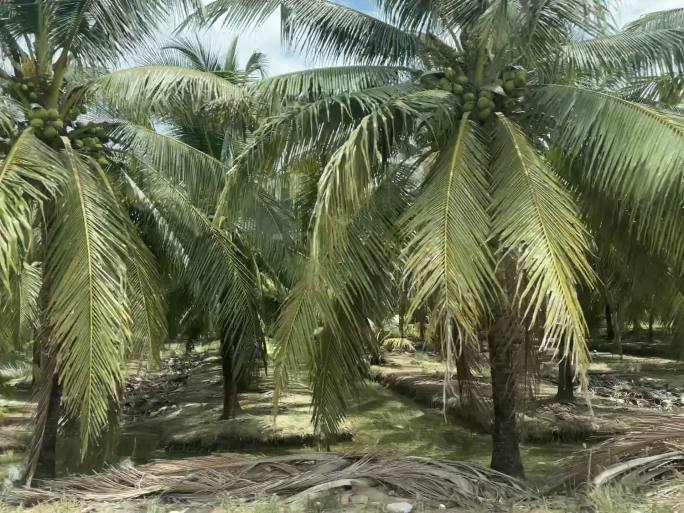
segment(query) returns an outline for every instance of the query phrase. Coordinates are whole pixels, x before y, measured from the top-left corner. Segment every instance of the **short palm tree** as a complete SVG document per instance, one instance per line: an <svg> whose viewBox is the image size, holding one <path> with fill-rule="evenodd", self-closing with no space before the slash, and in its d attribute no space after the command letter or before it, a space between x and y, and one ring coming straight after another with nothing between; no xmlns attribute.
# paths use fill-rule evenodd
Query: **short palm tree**
<svg viewBox="0 0 684 513"><path fill-rule="evenodd" d="M370 323L392 302L390 280L400 265L415 307L428 302L432 305L431 322L439 324L447 338L447 356L476 354L478 335L484 328L489 352L494 410L492 468L522 476L514 403L513 354L533 325L542 325L541 349L551 348L582 370L588 363L587 328L576 290L595 280L588 259L591 237L583 221L584 204L599 192L615 212L629 212L631 234L681 268L681 202L684 122L658 92L658 84L680 80L684 65L684 30L682 10L653 13L616 32L612 27L608 3L601 0L376 0L384 20L326 0L215 0L195 16L236 27L259 23L280 8L285 43L311 57L345 60L349 65L296 72L263 85L261 93L280 97L280 108L259 130L237 161L226 198L261 177L271 179L311 160L321 162L306 263L281 315L277 335L280 386L284 386L288 372L306 362L313 381L314 424L324 433L337 429L349 399L368 373L366 359L371 342ZM400 194L396 188L397 177L408 177Z"/></svg>
<svg viewBox="0 0 684 513"><path fill-rule="evenodd" d="M217 219L222 227L229 215L228 225L234 227L232 235L241 248L244 266L253 273L250 279L259 284L266 282L282 287L279 271L286 265L287 256L291 249L293 236L289 210L285 203L276 198L273 184L259 187L252 196L241 195L240 207L221 212ZM207 117L207 112L186 110L172 113L165 117L166 129L170 135L212 158L230 165L257 125L262 109L254 107L237 115L234 111L227 117L220 113ZM178 36L159 51L153 50L146 60L153 64L181 66L213 74L238 86L246 87L266 75L267 57L259 52L253 52L246 61L244 68L240 67L237 54L237 37L231 40L224 51L203 42L198 36L192 37ZM267 359L264 335L261 328L268 321L263 314L261 297L256 299L254 315L262 321L251 337L241 336L244 327L236 324L218 325L221 348L224 389L223 418L233 418L240 410L237 394ZM192 320L191 329L196 325L213 326L214 312L205 310L201 302L190 299L179 318ZM217 195L210 195L204 198L202 209L209 216L213 217L217 207ZM178 286L177 276L170 275L172 282ZM192 291L192 287L183 286L185 290Z"/></svg>
<svg viewBox="0 0 684 513"><path fill-rule="evenodd" d="M187 109L198 112L216 100L239 108L245 102L241 88L211 73L179 66L159 65L108 71L153 34L170 13L198 7L190 1L130 0L117 2L40 0L33 2L9 0L0 5L2 56L0 108L0 306L2 318L15 320L11 335L17 344L34 338L42 369L38 412L29 467L29 479L36 468L44 475L54 474L57 431L61 422L78 422L83 453L95 442L115 414L123 386L125 357L146 350L153 356L167 335L160 287L162 267L193 288L193 298L212 313L218 326L241 325L237 338L251 337L261 328L253 306L259 291L228 221L219 228L201 207L221 190L230 166L156 128L171 114Z"/></svg>

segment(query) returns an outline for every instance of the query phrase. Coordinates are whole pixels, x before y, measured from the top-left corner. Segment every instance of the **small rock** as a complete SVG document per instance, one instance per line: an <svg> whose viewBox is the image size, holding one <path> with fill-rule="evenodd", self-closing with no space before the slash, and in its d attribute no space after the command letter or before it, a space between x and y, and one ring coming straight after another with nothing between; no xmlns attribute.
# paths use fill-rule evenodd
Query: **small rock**
<svg viewBox="0 0 684 513"><path fill-rule="evenodd" d="M350 501L350 494L346 493L344 493L340 495L340 504L343 505L348 505Z"/></svg>
<svg viewBox="0 0 684 513"><path fill-rule="evenodd" d="M388 513L409 513L413 510L413 505L407 502L398 502L396 503L392 503L388 504L386 508Z"/></svg>
<svg viewBox="0 0 684 513"><path fill-rule="evenodd" d="M439 508L440 510L444 510L446 509L446 505L442 504L439 504Z"/></svg>
<svg viewBox="0 0 684 513"><path fill-rule="evenodd" d="M352 505L353 504L367 504L368 502L368 496L362 495L352 495L350 499Z"/></svg>

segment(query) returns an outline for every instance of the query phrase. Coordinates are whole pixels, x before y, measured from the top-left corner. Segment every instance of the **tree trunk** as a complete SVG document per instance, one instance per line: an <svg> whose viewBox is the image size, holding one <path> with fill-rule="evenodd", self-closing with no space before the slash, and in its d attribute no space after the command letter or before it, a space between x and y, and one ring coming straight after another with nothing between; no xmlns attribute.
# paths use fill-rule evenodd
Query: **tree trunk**
<svg viewBox="0 0 684 513"><path fill-rule="evenodd" d="M195 341L192 337L188 337L185 344L185 354L187 355L191 354L194 350L195 346Z"/></svg>
<svg viewBox="0 0 684 513"><path fill-rule="evenodd" d="M54 478L56 474L57 437L59 424L60 412L61 392L57 375L55 372L51 386L50 394L46 416L44 431L40 447L40 451L36 468L35 477L45 479Z"/></svg>
<svg viewBox="0 0 684 513"><path fill-rule="evenodd" d="M623 359L622 334L622 326L620 318L620 313L619 306L615 308L615 313L613 316L613 328L614 334L615 350L619 356L621 362Z"/></svg>
<svg viewBox="0 0 684 513"><path fill-rule="evenodd" d="M649 313L648 324L648 341L651 342L654 340L654 315L651 313Z"/></svg>
<svg viewBox="0 0 684 513"><path fill-rule="evenodd" d="M558 368L559 372L558 377L558 385L556 399L558 402L565 403L574 403L574 370L570 359L566 357L559 362Z"/></svg>
<svg viewBox="0 0 684 513"><path fill-rule="evenodd" d="M615 335L613 327L612 309L609 303L605 303L605 308L606 332L607 340L613 340Z"/></svg>
<svg viewBox="0 0 684 513"><path fill-rule="evenodd" d="M32 375L31 388L34 392L37 388L39 383L41 370L41 348L40 337L36 336L33 342L32 351Z"/></svg>
<svg viewBox="0 0 684 513"><path fill-rule="evenodd" d="M519 447L519 437L517 427L515 397L515 382L513 352L514 333L517 329L514 323L510 322L507 313L499 316L491 327L488 334L488 341L491 372L492 395L494 411L494 422L492 434L493 447L492 451L491 468L514 477L524 478L524 472Z"/></svg>
<svg viewBox="0 0 684 513"><path fill-rule="evenodd" d="M574 403L574 371L572 362L569 356L565 356L559 361L558 368L558 382L556 400L562 403ZM567 341L562 341L562 345L560 349L562 353L569 353L567 346L566 348Z"/></svg>
<svg viewBox="0 0 684 513"><path fill-rule="evenodd" d="M233 349L229 344L225 344L222 348L222 364L223 384L224 398L222 419L232 419L239 415L242 411L239 402L237 377L235 374L233 366Z"/></svg>

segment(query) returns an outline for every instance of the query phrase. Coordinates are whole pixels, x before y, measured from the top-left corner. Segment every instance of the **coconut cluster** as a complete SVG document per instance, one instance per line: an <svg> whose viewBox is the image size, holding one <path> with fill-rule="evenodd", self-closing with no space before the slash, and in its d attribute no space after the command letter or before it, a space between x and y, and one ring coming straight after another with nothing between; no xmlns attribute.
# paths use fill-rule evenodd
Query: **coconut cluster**
<svg viewBox="0 0 684 513"><path fill-rule="evenodd" d="M17 127L19 131L27 127L31 128L35 134L47 144L57 148L63 144L59 137L68 137L72 148L95 159L102 167L109 163L106 152L106 144L110 142L104 127L98 124L80 122L76 119L87 111L82 105L76 104L68 108L46 108L42 104L45 98L45 93L48 89L49 77L38 78L34 77L13 80L6 82L3 87L6 93L12 96L20 103L24 105L27 111L27 122L19 122ZM14 138L0 140L0 152L6 153L14 142Z"/></svg>
<svg viewBox="0 0 684 513"><path fill-rule="evenodd" d="M106 133L105 129L101 126L90 124L86 124L76 123L76 129L68 134L71 141L72 146L84 153L89 155L94 159L102 166L107 165L109 162L105 153L105 146L110 140Z"/></svg>
<svg viewBox="0 0 684 513"><path fill-rule="evenodd" d="M421 79L427 87L436 88L453 93L456 97L462 111L472 113L471 117L485 124L495 112L506 112L510 113L518 110L520 106L520 100L524 95L524 91L527 86L527 72L523 69L511 67L501 72L494 82L478 87L471 81L465 73L458 71L453 68L448 68L441 72L427 74Z"/></svg>

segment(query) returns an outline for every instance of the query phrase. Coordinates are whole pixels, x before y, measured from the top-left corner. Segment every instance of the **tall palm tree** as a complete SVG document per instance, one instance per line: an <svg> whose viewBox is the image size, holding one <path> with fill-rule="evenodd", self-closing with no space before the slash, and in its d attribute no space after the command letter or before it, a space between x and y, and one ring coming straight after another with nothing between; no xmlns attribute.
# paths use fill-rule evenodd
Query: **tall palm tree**
<svg viewBox="0 0 684 513"><path fill-rule="evenodd" d="M18 320L15 341L34 339L41 368L38 411L29 467L29 479L36 469L43 475L54 474L58 426L65 422L78 422L83 453L87 451L110 421L123 389L125 357L146 350L153 357L166 336L164 305L161 298L159 263L163 260L176 277L193 288L195 300L214 315L220 325L241 325L240 337L253 337L260 325L252 305L258 298L257 287L229 222L219 228L201 206L222 189L229 166L156 128L171 114L186 109L201 111L216 100L240 110L246 100L240 88L212 73L169 65L147 66L109 71L152 36L171 12L186 13L194 2L150 0L97 1L9 0L0 5L2 56L0 107L0 316ZM32 325L38 325L35 335L30 335Z"/></svg>
<svg viewBox="0 0 684 513"><path fill-rule="evenodd" d="M601 192L617 209L630 210L630 231L679 270L682 261L681 166L684 156L683 119L656 95L648 97L649 84L680 79L684 64L684 34L681 10L653 13L617 32L612 26L608 3L601 0L376 0L382 19L327 0L215 0L194 17L235 27L259 24L279 8L285 43L311 57L345 60L348 65L293 73L263 86L261 92L281 97L281 109L258 130L251 145L240 155L224 197L232 197L260 177L278 176L307 159L321 159L306 265L282 313L277 332L279 386L284 386L289 371L308 361L313 383L314 423L323 433L337 429L349 398L366 376L370 320L391 302L386 285L400 261L416 307L430 300L433 322L442 325L452 355L473 354L480 329L487 331L494 409L492 468L522 476L514 403L513 354L532 326L542 323L541 349L554 348L580 370L587 366L586 324L577 293L579 285L591 285L595 278L588 261L590 236L582 218L589 191ZM410 176L410 187L392 216L377 212L397 172Z"/></svg>

